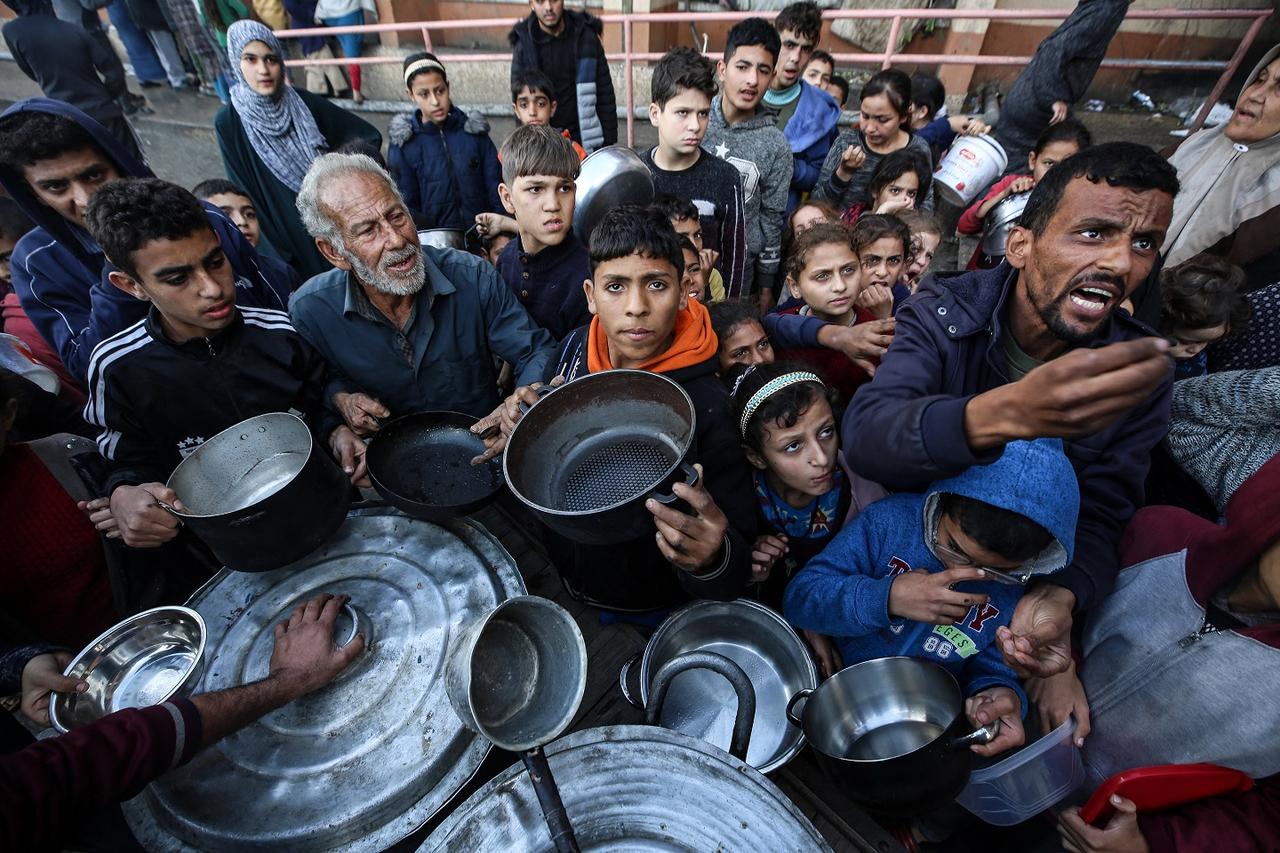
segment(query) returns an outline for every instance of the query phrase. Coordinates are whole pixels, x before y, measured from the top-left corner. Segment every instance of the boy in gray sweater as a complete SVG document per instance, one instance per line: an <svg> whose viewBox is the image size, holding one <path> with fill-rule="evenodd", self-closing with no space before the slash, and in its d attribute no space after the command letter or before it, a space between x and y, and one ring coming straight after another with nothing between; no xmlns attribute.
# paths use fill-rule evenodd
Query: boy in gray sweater
<svg viewBox="0 0 1280 853"><path fill-rule="evenodd" d="M722 83L722 92L712 100L710 122L703 146L738 169L741 176L747 234L747 260L742 295L758 291L762 309L772 308L781 252L781 237L793 167L791 149L782 131L776 127L773 116L759 114L758 109L771 81L781 42L774 28L762 18L750 18L735 25L729 32L723 59L717 64Z"/></svg>

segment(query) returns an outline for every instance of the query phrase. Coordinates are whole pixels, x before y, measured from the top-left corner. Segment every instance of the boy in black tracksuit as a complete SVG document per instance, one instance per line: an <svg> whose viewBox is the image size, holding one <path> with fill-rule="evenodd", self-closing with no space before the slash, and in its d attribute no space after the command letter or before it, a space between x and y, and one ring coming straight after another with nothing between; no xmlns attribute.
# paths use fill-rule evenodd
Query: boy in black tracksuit
<svg viewBox="0 0 1280 853"><path fill-rule="evenodd" d="M559 376L570 382L589 373L616 368L642 369L660 373L681 384L696 408L696 434L691 463L701 464L703 475L694 489L678 483L673 491L691 506L687 514L649 501L658 535L610 546L578 545L548 530L544 543L570 594L596 606L618 611L642 612L672 608L691 598L731 600L743 594L750 575L750 547L755 535L755 508L750 474L733 421L729 397L717 376L717 345L707 309L679 286L684 262L677 234L661 213L625 205L608 212L593 232L590 248L594 279L584 287L594 317L589 325L575 330L561 343L556 359L549 365L547 379ZM623 332L642 327L652 332L638 343Z"/></svg>
<svg viewBox="0 0 1280 853"><path fill-rule="evenodd" d="M588 153L617 142L618 124L614 89L601 39L603 24L599 19L585 12L565 10L563 0L531 0L532 12L509 32L508 39L513 48L511 71L513 81L524 70L537 69L546 74L553 82L557 107L550 122L554 127L568 129L574 140L582 144Z"/></svg>
<svg viewBox="0 0 1280 853"><path fill-rule="evenodd" d="M112 285L152 304L145 319L97 344L89 361L86 421L103 429L96 443L111 469L105 486L109 498L91 502L88 509L99 529L118 532L128 546L155 548L177 535L177 521L157 506L158 500L181 508L180 498L163 484L180 461L220 431L259 414L293 411L308 421L318 440L326 441L353 480L364 479L363 445L347 427L321 414L326 367L317 352L294 330L285 311L237 307L234 295L239 284L200 203L186 190L156 179L128 179L107 184L93 196L86 215L88 229L116 269L109 273Z"/></svg>

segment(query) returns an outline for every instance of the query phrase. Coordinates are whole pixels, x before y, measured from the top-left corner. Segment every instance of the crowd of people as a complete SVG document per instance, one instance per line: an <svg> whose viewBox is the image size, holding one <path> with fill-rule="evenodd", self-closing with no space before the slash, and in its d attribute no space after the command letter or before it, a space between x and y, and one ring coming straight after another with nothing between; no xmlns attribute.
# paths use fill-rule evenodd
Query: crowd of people
<svg viewBox="0 0 1280 853"><path fill-rule="evenodd" d="M412 109L392 119L386 144L373 126L292 80L274 26L360 21L360 4L252 3L252 21L236 0L200 5L203 18L126 6L176 86L188 86L185 61L225 99L214 126L226 171L187 188L154 177L124 116L124 82L85 16L68 25L34 0L3 34L49 97L18 102L0 116L0 272L9 369L0 368L0 494L6 601L0 612L0 693L22 692L22 712L45 724L49 691L84 689L59 674L68 654L118 619L155 603L178 603L218 566L164 505L183 508L166 479L205 440L250 416L298 412L357 487L369 486L364 443L391 417L427 409L467 413L493 459L540 390L617 367L658 372L683 387L696 408L695 482L675 484L676 503L647 502L654 530L623 545L585 545L545 529L541 541L569 593L610 618L652 627L688 600L753 597L780 612L809 642L824 678L857 661L900 655L932 660L957 676L972 725L1002 724L980 755L1003 755L1074 718L1092 789L1115 772L1151 764L1210 762L1241 769L1258 781L1251 791L1147 815L1117 796L1109 824L1095 828L1067 808L1057 826L1070 851L1280 849L1280 527L1280 337L1280 47L1267 52L1245 80L1230 118L1162 153L1131 142L1100 142L1074 113L1129 5L1123 0L1082 0L1020 75L998 121L947 112L938 78L882 69L857 91L855 125L840 127L848 86L821 49L822 12L809 1L733 25L719 62L675 46L653 68L649 114L658 142L637 153L651 171L656 199L609 209L587 235L573 230L577 180L583 157L617 141L616 109L597 18L540 0L511 32L513 133L496 145L484 120L452 102L447 65L429 51L406 56L401 76ZM109 772L113 751L82 731L0 757L0 835L19 849L72 832L74 808L123 798L198 748L333 677L357 652L326 647L338 599L316 599L294 613L258 691L119 714L101 736L144 757ZM933 184L939 158L974 134L995 138L1009 165L964 208L949 209ZM984 234L998 205L1017 195L1026 204L999 251L941 257L945 237ZM419 229L474 231L466 250L420 245ZM952 821L920 822L916 840L945 844ZM48 54L73 26L82 51ZM2 717L6 750L30 739Z"/></svg>

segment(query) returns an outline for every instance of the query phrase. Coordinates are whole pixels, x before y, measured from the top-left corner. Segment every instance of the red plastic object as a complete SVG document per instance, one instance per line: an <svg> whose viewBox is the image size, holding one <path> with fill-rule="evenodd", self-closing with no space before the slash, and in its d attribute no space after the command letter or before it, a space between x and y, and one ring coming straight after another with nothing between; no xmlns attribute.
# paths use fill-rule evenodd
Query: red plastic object
<svg viewBox="0 0 1280 853"><path fill-rule="evenodd" d="M1139 812L1161 810L1215 796L1231 793L1242 793L1253 787L1255 781L1243 772L1215 764L1198 763L1194 764L1162 765L1134 769L1115 774L1100 786L1081 810L1080 815L1085 822L1099 828L1104 827L1115 811L1109 798L1115 794L1134 802Z"/></svg>

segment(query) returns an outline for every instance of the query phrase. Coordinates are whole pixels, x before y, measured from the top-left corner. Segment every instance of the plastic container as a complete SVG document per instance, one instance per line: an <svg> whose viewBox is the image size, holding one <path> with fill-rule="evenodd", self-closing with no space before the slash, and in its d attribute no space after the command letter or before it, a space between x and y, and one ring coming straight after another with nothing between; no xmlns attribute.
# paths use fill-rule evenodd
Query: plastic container
<svg viewBox="0 0 1280 853"><path fill-rule="evenodd" d="M956 799L958 803L987 823L999 826L1009 826L1020 823L1057 804L1083 783L1085 776L1080 750L1074 745L1075 721L1073 716L1052 732L1013 754L987 767L973 771L968 784Z"/></svg>
<svg viewBox="0 0 1280 853"><path fill-rule="evenodd" d="M936 167L933 180L935 193L954 206L963 207L968 205L1003 173L1008 164L1008 157L1002 146L989 135L960 135Z"/></svg>

